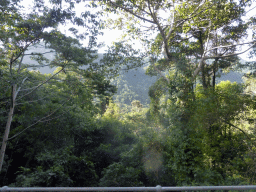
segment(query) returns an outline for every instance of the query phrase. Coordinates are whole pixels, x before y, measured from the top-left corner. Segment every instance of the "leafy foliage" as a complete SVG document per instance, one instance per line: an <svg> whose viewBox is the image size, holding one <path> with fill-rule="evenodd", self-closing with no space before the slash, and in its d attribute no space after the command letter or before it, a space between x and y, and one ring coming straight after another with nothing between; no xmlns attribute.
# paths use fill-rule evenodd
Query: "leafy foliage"
<svg viewBox="0 0 256 192"><path fill-rule="evenodd" d="M44 187L67 186L73 187L84 186L138 186L229 185L255 184L255 115L256 111L255 98L255 80L253 73L245 75L245 83L232 83L228 81L217 83L216 78L218 71L222 69L227 71L239 66L238 49L242 38L246 37L246 30L255 24L253 17L248 23L241 20L246 7L250 5L251 1L160 1L108 1L99 3L105 8L105 12L121 13L117 19L108 22L121 28L125 28L132 37L114 44L102 58L97 58L97 36L102 26L100 20L88 11L83 12L79 18L73 10L80 1L51 1L52 7L45 6L43 1L35 1L33 12L24 15L20 13L18 1L1 1L0 60L0 125L6 126L7 138L8 144L2 170L0 177L3 185L29 187L40 186ZM138 37L146 46L146 52L135 50L128 41ZM59 31L58 26L69 22L75 24L70 30L73 36L67 36ZM46 46L54 56L48 59L46 53L31 51L30 46ZM36 69L42 66L49 66L56 69L53 74L43 74L30 68ZM137 74L131 69L149 63L146 73L139 67ZM138 26L144 21L148 30L144 31ZM85 33L80 33L76 26L85 26ZM150 103L144 98L148 86ZM33 63L26 62L24 56L30 56ZM90 40L86 46L81 43L86 37ZM126 76L119 70L130 71ZM85 7L96 7L95 2ZM167 17L162 16L161 12L166 12ZM254 40L248 45L255 46ZM141 80L142 86L136 82ZM119 95L113 98L115 92Z"/></svg>

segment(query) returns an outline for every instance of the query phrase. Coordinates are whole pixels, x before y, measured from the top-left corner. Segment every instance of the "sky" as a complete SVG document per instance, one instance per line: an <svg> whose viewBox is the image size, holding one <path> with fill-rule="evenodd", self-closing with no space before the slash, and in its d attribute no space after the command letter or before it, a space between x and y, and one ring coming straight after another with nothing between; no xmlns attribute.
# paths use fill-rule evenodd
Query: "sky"
<svg viewBox="0 0 256 192"><path fill-rule="evenodd" d="M113 41L118 41L123 33L121 30L113 29L111 30L107 29L103 31L104 33L104 35L98 37L99 42L103 42L107 45L109 46L111 45ZM245 17L242 18L245 20L246 20L252 16L255 16L256 6L256 2L254 2L251 7L247 10L246 9L247 13ZM249 52L251 51L248 51L244 53L239 55L242 59L247 61L251 61L255 60L255 58L249 59ZM248 38L243 40L246 42L252 40L252 31L249 31L248 34ZM142 45L138 42L134 41L136 42L134 42L137 49L142 49ZM246 49L248 48L247 44L245 47L244 45L241 51L247 50ZM106 48L104 47L98 51L102 53Z"/></svg>
<svg viewBox="0 0 256 192"><path fill-rule="evenodd" d="M107 29L103 30L104 34L103 36L99 35L98 37L98 41L101 42L105 42L103 43L107 46L110 46L114 41L118 41L118 40L121 36L123 32L120 30L114 29L112 30ZM32 10L33 0L22 0L21 5L25 6L24 7L22 11L26 12L27 10L31 11ZM71 35L71 33L65 29L70 28L68 27L72 25L68 25L66 26L61 26L60 29L62 32L68 35ZM79 15L84 11L84 7L80 5L81 6L76 6L76 14ZM105 52L103 51L107 48L105 47L102 48L98 51L101 52ZM45 2L49 1L50 0L45 0ZM83 30L82 27L81 30Z"/></svg>
<svg viewBox="0 0 256 192"><path fill-rule="evenodd" d="M102 36L98 36L98 41L101 42L105 42L103 43L107 46L111 46L114 41L118 41L123 33L121 30L114 29L108 30L110 29L105 29L104 31L103 29L104 35ZM254 2L254 3L248 11L247 16L242 19L247 19L251 16L255 15L256 7L256 2ZM26 6L24 10L28 10L31 8L29 8L32 4L33 0L23 0L22 5ZM82 6L76 6L76 11L78 15L82 12L84 11L84 7ZM240 55L241 58L242 56L242 59L249 61L248 55L249 51L245 53ZM252 39L252 32L250 31L249 30L248 37L245 41L251 41ZM67 33L69 36L68 31L64 30L67 29L67 26L64 26L60 27L61 31ZM136 42L134 42L137 49L142 49L142 47L139 43L139 42L134 41ZM98 52L103 53L106 49L106 47L104 47L98 50L100 51ZM244 45L243 50L244 50L248 47ZM255 60L255 58L254 58L250 60Z"/></svg>
<svg viewBox="0 0 256 192"><path fill-rule="evenodd" d="M247 13L245 17L242 18L245 20L249 20L247 19L253 16L255 16L256 12L256 2L253 2L252 6L247 11ZM251 51L248 51L243 54L239 55L241 58L247 61L255 61L256 58L249 59L249 52ZM244 40L247 41L251 41L252 39L252 31L250 31L252 30L248 31L248 38ZM248 49L248 46L244 46L243 49L244 50Z"/></svg>

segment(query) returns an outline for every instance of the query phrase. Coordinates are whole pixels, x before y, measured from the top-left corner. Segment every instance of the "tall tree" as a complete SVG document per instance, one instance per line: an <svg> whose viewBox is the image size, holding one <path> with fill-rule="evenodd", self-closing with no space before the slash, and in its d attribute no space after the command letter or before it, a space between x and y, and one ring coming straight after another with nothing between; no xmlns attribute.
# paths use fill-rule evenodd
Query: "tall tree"
<svg viewBox="0 0 256 192"><path fill-rule="evenodd" d="M164 55L163 61L161 63L161 68L156 67L156 65L151 66L163 76L160 69L170 69L174 66L182 68L184 62L180 60L179 56L182 56L190 60L191 64L190 67L192 71L192 79L198 77L199 72L204 74L200 77L204 85L207 77L205 74L210 67L213 77L219 66L227 65L227 58L241 54L243 51L239 51L240 45L249 44L249 49L255 46L255 40L244 43L242 38L247 36L246 30L250 27L251 21L247 22L243 21L241 17L246 14L245 8L251 5L251 1L195 1L191 0L185 1L112 1L105 1L108 11L119 13L118 18L110 21L114 26L124 29L132 36L141 40L149 57L153 58L153 63ZM164 77L168 83L169 80Z"/></svg>
<svg viewBox="0 0 256 192"><path fill-rule="evenodd" d="M149 0L141 1L105 1L108 10L118 13L119 17L112 20L109 23L124 29L132 36L141 40L143 44L151 65L147 72L153 75L157 73L162 77L151 88L149 93L151 98L151 117L156 119L159 125L165 125L169 133L169 167L174 173L179 185L202 183L202 175L209 175L209 182L216 184L223 179L227 178L228 171L222 168L223 163L232 164L234 159L243 159L237 151L244 152L244 145L235 146L231 149L237 152L231 153L221 148L225 145L227 149L241 138L237 132L232 130L237 126L233 124L241 111L245 110L244 106L252 106L245 95L240 95L242 91L241 86L228 84L216 86L216 76L219 69L228 69L236 66L239 61L238 55L244 52L239 49L244 45L249 45L247 51L256 45L256 39L244 43L243 38L247 37L247 30L253 26L254 18L245 22L242 18L246 13L245 9L251 5L252 1L199 1L195 0L181 1L153 1ZM196 167L204 163L206 167ZM214 147L210 149L204 146L209 145ZM214 134L218 135L215 139L211 138ZM211 161L206 158L216 158ZM238 130L243 134L244 129ZM198 90L201 83L202 89ZM234 95L229 95L233 91ZM200 111L204 107L204 112ZM216 138L221 138L221 141Z"/></svg>
<svg viewBox="0 0 256 192"><path fill-rule="evenodd" d="M16 102L26 99L31 103L30 95L34 92L40 89L46 84L57 77L61 73L68 73L72 71L83 76L85 78L91 79L94 76L93 73L101 73L101 71L95 71L97 64L93 62L97 57L95 48L97 48L96 37L98 33L99 23L96 19L96 16L87 11L83 13L78 17L74 11L75 5L73 1L51 1L52 5L51 8L42 1L34 1L33 9L29 12L25 13L21 13L22 5L19 1L6 0L0 2L1 16L1 24L0 39L1 47L0 51L1 57L1 66L7 67L9 72L1 74L1 80L5 81L4 87L1 87L4 93L1 99L1 104L8 103L9 109L0 155L0 173L2 168L6 146L15 110ZM43 66L60 67L58 71L52 75L42 79L42 82L34 81L29 77L27 69L32 68L38 68ZM36 51L30 53L26 52L38 44L40 45L44 44L54 55L54 59L50 60L45 57L45 53L36 52ZM73 33L73 37L68 37L59 31L58 26L69 21L74 25L69 30ZM24 63L24 57L29 56L35 62L32 64ZM79 41L88 38L89 42L87 46L83 46ZM84 33L79 33L75 26L81 26L85 28ZM81 69L80 66L86 66L85 69ZM32 82L33 86L28 87Z"/></svg>

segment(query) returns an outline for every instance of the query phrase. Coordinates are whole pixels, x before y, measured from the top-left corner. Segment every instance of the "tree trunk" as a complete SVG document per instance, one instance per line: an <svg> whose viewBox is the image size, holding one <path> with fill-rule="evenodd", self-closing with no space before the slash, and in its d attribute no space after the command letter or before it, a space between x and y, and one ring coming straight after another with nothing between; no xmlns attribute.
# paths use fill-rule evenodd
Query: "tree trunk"
<svg viewBox="0 0 256 192"><path fill-rule="evenodd" d="M217 63L219 58L215 58L214 65L213 66L213 70L212 85L213 89L215 89L216 81L216 74L218 67L217 68ZM215 47L219 46L218 45L217 40L217 33L215 29ZM215 56L219 55L218 54L217 50L216 48L214 52Z"/></svg>
<svg viewBox="0 0 256 192"><path fill-rule="evenodd" d="M201 66L202 80L202 84L204 89L207 89L208 85L207 87L206 79L206 75L204 66L204 62L202 66Z"/></svg>
<svg viewBox="0 0 256 192"><path fill-rule="evenodd" d="M213 67L213 71L212 84L213 89L215 89L216 81L216 73L217 63L216 59L215 59Z"/></svg>
<svg viewBox="0 0 256 192"><path fill-rule="evenodd" d="M9 135L11 125L14 111L16 95L16 86L18 85L13 85L12 90L11 103L10 110L8 115L8 119L6 125L5 132L3 138L0 154L0 174L2 170L2 167L4 159L6 147Z"/></svg>

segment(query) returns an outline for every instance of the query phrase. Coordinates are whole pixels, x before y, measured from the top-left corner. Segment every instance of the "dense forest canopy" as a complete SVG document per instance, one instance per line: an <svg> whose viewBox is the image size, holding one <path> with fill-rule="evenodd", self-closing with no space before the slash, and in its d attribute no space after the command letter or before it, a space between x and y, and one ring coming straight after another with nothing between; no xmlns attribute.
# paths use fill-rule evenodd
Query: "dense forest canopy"
<svg viewBox="0 0 256 192"><path fill-rule="evenodd" d="M0 123L2 128L0 134L3 139L0 154L0 181L2 185L32 187L37 186L48 187L63 186L67 187L106 186L144 186L237 185L256 184L256 147L256 141L255 62L242 61L238 56L248 50L252 59L256 53L255 27L256 17L244 18L255 2L251 0L183 0L106 0L89 2L81 0L51 0L46 2L42 0L34 0L31 4L31 9L24 13L23 0L1 0L0 5ZM102 46L98 39L104 28L116 28L124 30L123 39L109 47L101 57L98 51ZM229 78L225 79L223 73L238 74L236 82ZM40 73L42 66L54 69L54 73ZM133 45L134 40L141 41L143 49L137 49ZM61 26L66 26L67 34L61 30ZM247 45L246 51L241 49ZM77 7L84 7L78 11Z"/></svg>

